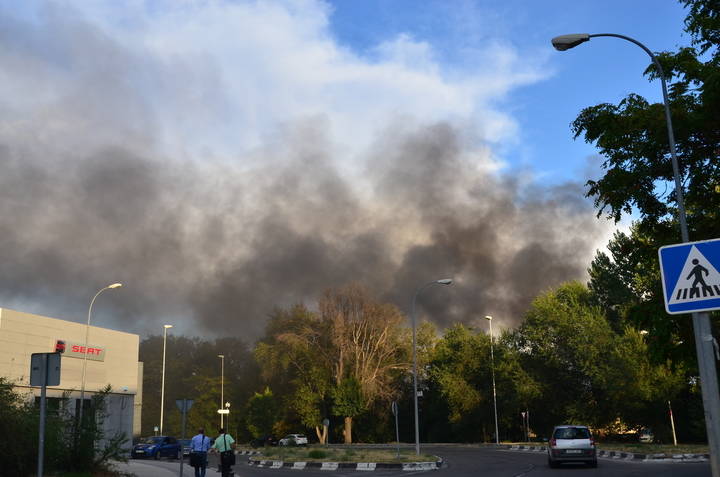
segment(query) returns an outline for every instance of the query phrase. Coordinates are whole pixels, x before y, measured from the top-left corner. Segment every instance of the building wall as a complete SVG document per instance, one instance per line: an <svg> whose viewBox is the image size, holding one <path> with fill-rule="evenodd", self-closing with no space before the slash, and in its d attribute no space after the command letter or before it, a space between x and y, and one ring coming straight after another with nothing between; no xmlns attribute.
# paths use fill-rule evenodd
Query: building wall
<svg viewBox="0 0 720 477"><path fill-rule="evenodd" d="M136 426L135 411L141 402L142 364L138 362L139 352L139 339L138 335L93 326L89 326L88 347L104 349L102 361L86 359L85 399L89 398L93 393L110 385L111 393L107 401L107 409L109 416L106 420L106 431L123 430L130 436L138 435L140 429ZM40 389L29 387L31 354L54 352L57 340L63 340L67 343L85 343L87 324L73 322L0 308L0 375L14 381L17 389L39 397ZM59 386L47 387L47 397L60 397L67 391L73 399L79 399L82 380L83 359L64 353L61 359L61 377Z"/></svg>

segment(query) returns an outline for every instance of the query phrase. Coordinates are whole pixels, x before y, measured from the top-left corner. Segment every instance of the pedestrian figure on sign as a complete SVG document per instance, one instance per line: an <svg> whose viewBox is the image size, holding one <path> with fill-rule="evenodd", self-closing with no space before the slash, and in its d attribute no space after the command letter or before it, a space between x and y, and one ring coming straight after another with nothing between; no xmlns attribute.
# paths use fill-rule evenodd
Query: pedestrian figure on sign
<svg viewBox="0 0 720 477"><path fill-rule="evenodd" d="M703 272L706 276L710 274L706 268L699 264L699 259L693 259L692 262L694 266L690 273L685 279L689 279L694 275L694 280L691 288L695 288L699 283L702 288L708 288L708 286L705 282L703 276Z"/></svg>

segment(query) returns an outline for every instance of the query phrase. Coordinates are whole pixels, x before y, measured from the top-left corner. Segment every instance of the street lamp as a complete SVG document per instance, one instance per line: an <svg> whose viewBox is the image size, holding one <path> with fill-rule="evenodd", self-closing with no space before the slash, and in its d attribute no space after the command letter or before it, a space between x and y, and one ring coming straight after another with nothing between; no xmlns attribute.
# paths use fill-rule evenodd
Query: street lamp
<svg viewBox="0 0 720 477"><path fill-rule="evenodd" d="M415 439L416 455L420 455L419 432L418 392L417 389L417 363L416 340L416 330L415 309L415 305L418 294L427 287L435 284L448 285L452 284L452 279L447 278L429 282L419 287L416 291L413 297L411 312L412 328L412 341L413 363L413 382L414 404L415 430Z"/></svg>
<svg viewBox="0 0 720 477"><path fill-rule="evenodd" d="M496 388L495 382L494 363L493 341L492 320L492 316L486 315L484 318L489 321L490 339L491 360L492 380L493 396L494 410L495 430L496 444L499 444L498 420L497 413Z"/></svg>
<svg viewBox="0 0 720 477"><path fill-rule="evenodd" d="M165 371L166 357L166 344L167 330L174 326L166 323L163 327L163 355L162 368L161 391L161 395L160 418L160 435L164 435L163 432L163 422L164 400Z"/></svg>
<svg viewBox="0 0 720 477"><path fill-rule="evenodd" d="M224 396L224 360L225 356L221 354L217 356L221 359L221 391L220 410L223 410ZM224 427L223 413L220 413L220 428Z"/></svg>
<svg viewBox="0 0 720 477"><path fill-rule="evenodd" d="M711 326L708 312L694 312L692 316L701 386L712 473L713 477L720 477L720 398L718 394L718 386ZM657 69L661 82L667 130L675 187L678 216L682 241L689 242L689 235L687 225L679 166L676 151L675 142L664 71L656 56L644 45L635 39L622 35L610 33L592 34L576 34L562 35L552 39L553 46L560 51L565 51L596 37L613 37L625 40L635 44L645 51L650 57Z"/></svg>
<svg viewBox="0 0 720 477"><path fill-rule="evenodd" d="M83 351L83 363L81 383L81 387L80 404L78 426L82 426L84 402L84 398L86 381L87 355L88 355L87 350L89 338L89 332L93 305L97 297L105 290L118 288L122 286L122 283L114 283L101 289L95 294L91 301L89 306L84 346Z"/></svg>

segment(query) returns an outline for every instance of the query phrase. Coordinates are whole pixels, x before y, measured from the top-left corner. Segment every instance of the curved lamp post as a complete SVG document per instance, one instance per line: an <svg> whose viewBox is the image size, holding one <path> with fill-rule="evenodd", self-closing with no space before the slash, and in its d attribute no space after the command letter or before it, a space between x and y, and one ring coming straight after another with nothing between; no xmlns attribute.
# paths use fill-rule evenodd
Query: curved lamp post
<svg viewBox="0 0 720 477"><path fill-rule="evenodd" d="M453 280L449 278L429 282L419 287L416 291L413 297L411 312L412 328L412 341L413 363L413 382L414 404L415 430L415 441L416 455L420 455L419 432L418 392L417 389L417 363L416 340L416 331L415 308L416 299L420 292L429 286L436 284L447 285L452 284Z"/></svg>
<svg viewBox="0 0 720 477"><path fill-rule="evenodd" d="M164 394L165 376L166 354L166 344L167 330L174 326L166 323L163 327L163 355L162 368L161 391L160 421L160 435L165 435L163 434L164 410Z"/></svg>
<svg viewBox="0 0 720 477"><path fill-rule="evenodd" d="M81 387L80 404L78 425L81 429L83 417L84 399L86 379L87 355L87 350L89 335L89 330L93 305L98 296L105 290L118 288L122 286L122 283L114 283L101 289L95 294L90 303L88 311L85 340L84 344L83 363L81 383Z"/></svg>
<svg viewBox="0 0 720 477"><path fill-rule="evenodd" d="M484 318L489 321L490 337L491 362L492 378L493 398L494 410L495 432L496 440L496 444L499 444L498 418L497 413L496 388L495 382L494 363L493 341L492 320L492 316L486 315Z"/></svg>
<svg viewBox="0 0 720 477"><path fill-rule="evenodd" d="M692 314L697 357L700 374L701 386L712 473L713 477L720 477L720 399L718 395L718 383L713 345L713 340L709 316L708 312L696 312ZM644 45L635 39L622 35L610 33L592 34L583 33L563 35L553 38L552 43L555 48L560 51L565 51L586 42L595 37L614 37L631 42L643 49L650 57L658 71L658 75L661 81L667 129L674 179L679 222L682 241L689 242L689 236L680 175L664 72L661 65L654 54Z"/></svg>

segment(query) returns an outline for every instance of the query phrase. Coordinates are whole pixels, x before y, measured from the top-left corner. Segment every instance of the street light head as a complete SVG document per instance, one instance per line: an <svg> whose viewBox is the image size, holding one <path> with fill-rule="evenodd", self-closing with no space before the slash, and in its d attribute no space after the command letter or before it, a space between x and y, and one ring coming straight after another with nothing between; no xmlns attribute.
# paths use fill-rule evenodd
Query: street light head
<svg viewBox="0 0 720 477"><path fill-rule="evenodd" d="M492 316L488 315L486 315L483 317L487 320L491 321L493 319Z"/></svg>
<svg viewBox="0 0 720 477"><path fill-rule="evenodd" d="M552 44L556 50L561 51L565 51L574 47L589 40L591 35L584 33L582 34L570 34L558 36L552 39Z"/></svg>
<svg viewBox="0 0 720 477"><path fill-rule="evenodd" d="M447 279L441 279L436 281L436 283L444 285L449 285L453 283L453 279L449 278L445 278Z"/></svg>
<svg viewBox="0 0 720 477"><path fill-rule="evenodd" d="M170 324L166 324L164 325L163 325L165 329L168 329L173 327L174 326Z"/></svg>
<svg viewBox="0 0 720 477"><path fill-rule="evenodd" d="M122 283L114 283L110 285L106 288L112 289L122 287Z"/></svg>
<svg viewBox="0 0 720 477"><path fill-rule="evenodd" d="M225 356L221 354L217 355L218 357L224 359Z"/></svg>

